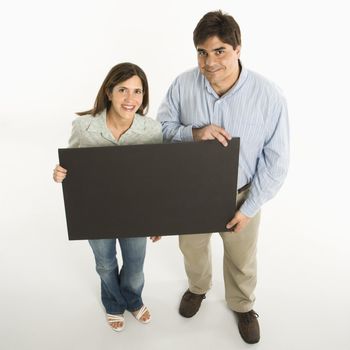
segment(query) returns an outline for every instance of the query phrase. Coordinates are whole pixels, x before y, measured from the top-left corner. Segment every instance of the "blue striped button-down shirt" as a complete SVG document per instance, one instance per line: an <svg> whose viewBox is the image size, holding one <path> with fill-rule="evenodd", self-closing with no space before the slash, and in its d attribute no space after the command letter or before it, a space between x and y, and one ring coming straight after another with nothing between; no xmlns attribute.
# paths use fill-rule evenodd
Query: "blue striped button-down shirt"
<svg viewBox="0 0 350 350"><path fill-rule="evenodd" d="M193 141L192 128L200 128L210 124L215 124L225 129L231 136L240 137L240 151L238 177L238 189L251 181L251 187L247 199L240 209L242 213L250 217L254 216L265 202L274 196L282 185L287 172L289 160L289 132L286 102L280 91L274 84L258 74L248 70L243 67L238 80L232 88L222 96L218 96L207 80L200 72L198 67L186 72L177 77L170 87L158 111L158 119L162 124L164 140L168 142L180 142Z"/></svg>

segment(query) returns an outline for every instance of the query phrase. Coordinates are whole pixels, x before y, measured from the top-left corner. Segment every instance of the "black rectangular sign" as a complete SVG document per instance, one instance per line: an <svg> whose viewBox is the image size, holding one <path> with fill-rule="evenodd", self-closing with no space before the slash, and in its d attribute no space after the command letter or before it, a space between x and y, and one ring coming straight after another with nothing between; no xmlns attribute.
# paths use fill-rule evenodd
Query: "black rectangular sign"
<svg viewBox="0 0 350 350"><path fill-rule="evenodd" d="M69 240L183 234L227 231L225 226L234 215L236 203L237 180L239 149L239 138L232 138L227 148L215 141L163 144L59 149L60 165L67 169L67 178L62 182Z"/></svg>

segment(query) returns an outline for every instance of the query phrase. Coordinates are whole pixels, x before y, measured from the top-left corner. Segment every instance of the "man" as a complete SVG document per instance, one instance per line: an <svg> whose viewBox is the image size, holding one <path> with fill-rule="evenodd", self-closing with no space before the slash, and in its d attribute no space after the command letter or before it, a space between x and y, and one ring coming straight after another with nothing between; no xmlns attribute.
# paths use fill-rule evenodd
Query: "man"
<svg viewBox="0 0 350 350"><path fill-rule="evenodd" d="M198 57L198 67L182 74L175 79L159 109L158 120L162 123L164 139L169 142L179 142L209 140L217 139L225 147L232 136L240 137L240 152L238 178L237 210L232 219L227 225L227 232L220 232L224 245L224 269L225 297L228 305L235 313L238 319L238 328L243 339L248 343L256 343L261 339L257 315L253 308L257 274L256 257L256 248L261 206L276 194L283 182L287 173L289 153L289 136L287 111L285 99L273 84L261 76L243 67L240 61L241 39L240 29L233 17L220 11L206 13L194 29L193 38ZM193 235L180 235L179 241L181 250L184 256L185 268L188 278L189 288L182 297L179 310L180 314L185 317L191 317L196 314L206 293L210 289L212 273L210 247L210 234L195 234Z"/></svg>

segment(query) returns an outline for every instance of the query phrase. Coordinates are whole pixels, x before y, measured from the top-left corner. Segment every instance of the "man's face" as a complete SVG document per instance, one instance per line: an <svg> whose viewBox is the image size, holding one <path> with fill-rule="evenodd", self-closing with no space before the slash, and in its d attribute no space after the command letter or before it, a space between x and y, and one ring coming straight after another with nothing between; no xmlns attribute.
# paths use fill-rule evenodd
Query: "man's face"
<svg viewBox="0 0 350 350"><path fill-rule="evenodd" d="M234 50L232 46L221 41L217 36L214 36L209 38L203 43L197 46L198 60L198 65L201 72L207 79L215 90L228 90L236 81L239 75L239 65L238 60L240 56L240 46L237 46Z"/></svg>

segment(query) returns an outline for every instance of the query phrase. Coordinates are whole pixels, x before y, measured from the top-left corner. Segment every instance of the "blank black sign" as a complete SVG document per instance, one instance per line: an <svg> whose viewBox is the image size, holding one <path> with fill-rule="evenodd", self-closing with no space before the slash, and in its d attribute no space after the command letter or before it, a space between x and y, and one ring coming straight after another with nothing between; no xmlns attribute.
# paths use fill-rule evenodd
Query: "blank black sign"
<svg viewBox="0 0 350 350"><path fill-rule="evenodd" d="M187 143L99 147L59 149L60 165L67 169L67 176L62 185L64 197L68 234L70 240L181 234L226 231L225 226L235 213L239 148L239 138L233 138L225 148L218 141L191 142Z"/></svg>

